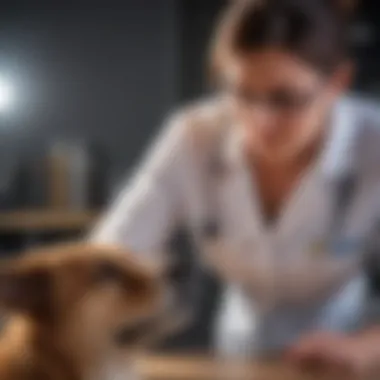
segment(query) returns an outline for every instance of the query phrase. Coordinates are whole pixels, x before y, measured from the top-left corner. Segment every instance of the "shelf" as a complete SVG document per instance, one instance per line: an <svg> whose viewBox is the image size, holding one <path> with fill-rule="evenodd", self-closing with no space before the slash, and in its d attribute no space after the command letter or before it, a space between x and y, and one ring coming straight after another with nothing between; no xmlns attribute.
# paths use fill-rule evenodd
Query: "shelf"
<svg viewBox="0 0 380 380"><path fill-rule="evenodd" d="M75 231L89 228L96 220L99 213L91 211L71 211L65 210L61 211L57 210L16 210L18 211L4 212L0 212L0 233L37 233L56 232Z"/></svg>

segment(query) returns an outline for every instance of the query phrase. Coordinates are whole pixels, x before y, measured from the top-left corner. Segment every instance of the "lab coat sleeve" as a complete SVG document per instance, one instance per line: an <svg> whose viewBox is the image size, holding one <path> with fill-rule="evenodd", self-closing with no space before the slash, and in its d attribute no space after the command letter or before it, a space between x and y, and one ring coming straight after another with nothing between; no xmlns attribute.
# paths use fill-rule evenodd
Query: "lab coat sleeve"
<svg viewBox="0 0 380 380"><path fill-rule="evenodd" d="M144 161L138 167L132 178L113 203L100 222L91 234L90 240L96 243L118 245L126 248L137 254L146 255L152 259L164 259L164 252L166 243L172 231L181 218L181 192L182 174L187 168L183 166L184 150L184 136L185 124L181 116L177 115L170 119L147 153Z"/></svg>
<svg viewBox="0 0 380 380"><path fill-rule="evenodd" d="M372 179L374 183L374 189L373 202L371 202L370 208L367 212L374 215L373 220L373 224L366 242L366 270L370 277L371 287L374 286L374 291L375 297L370 297L367 306L363 323L363 327L379 325L380 321L380 306L378 300L378 296L380 288L380 165L380 153L379 149L380 139L380 116L379 105L377 103L367 106L365 114L369 120L368 125L370 125L368 136L364 145L365 151L362 155Z"/></svg>

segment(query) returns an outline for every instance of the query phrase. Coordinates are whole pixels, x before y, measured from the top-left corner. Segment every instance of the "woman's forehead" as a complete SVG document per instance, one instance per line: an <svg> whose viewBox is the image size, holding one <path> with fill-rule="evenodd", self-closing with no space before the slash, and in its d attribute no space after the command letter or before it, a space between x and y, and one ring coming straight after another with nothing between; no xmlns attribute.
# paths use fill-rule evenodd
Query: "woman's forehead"
<svg viewBox="0 0 380 380"><path fill-rule="evenodd" d="M251 52L232 59L225 65L225 79L227 84L260 90L272 87L305 86L313 86L320 83L322 78L318 71L295 56L279 49L266 49L255 52Z"/></svg>

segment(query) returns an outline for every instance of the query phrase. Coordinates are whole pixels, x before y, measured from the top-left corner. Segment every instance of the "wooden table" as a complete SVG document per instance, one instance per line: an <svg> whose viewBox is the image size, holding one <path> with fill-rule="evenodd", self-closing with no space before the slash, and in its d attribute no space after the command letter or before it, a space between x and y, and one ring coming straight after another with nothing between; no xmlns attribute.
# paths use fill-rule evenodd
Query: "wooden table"
<svg viewBox="0 0 380 380"><path fill-rule="evenodd" d="M345 378L339 379L335 376L320 375L298 372L283 363L277 362L262 362L250 363L226 361L203 357L186 357L164 356L157 356L155 357L148 357L139 359L138 364L138 368L145 378L149 380L345 380Z"/></svg>

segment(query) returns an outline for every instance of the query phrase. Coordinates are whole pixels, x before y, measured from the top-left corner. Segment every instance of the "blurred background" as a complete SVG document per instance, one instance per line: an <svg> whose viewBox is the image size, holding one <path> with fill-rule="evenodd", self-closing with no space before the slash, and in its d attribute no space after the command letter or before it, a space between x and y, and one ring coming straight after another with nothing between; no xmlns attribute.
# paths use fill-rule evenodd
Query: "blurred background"
<svg viewBox="0 0 380 380"><path fill-rule="evenodd" d="M88 230L128 176L159 129L163 120L173 109L208 92L206 62L210 35L218 13L226 1L218 0L174 0L78 1L16 0L0 2L0 251L3 255L16 254L26 247L82 236ZM380 96L380 15L375 1L361 1L352 32L358 66L357 79L352 90L371 97ZM205 277L199 316L190 331L175 339L168 346L179 348L207 348L214 307L218 294L218 285L213 279Z"/></svg>

